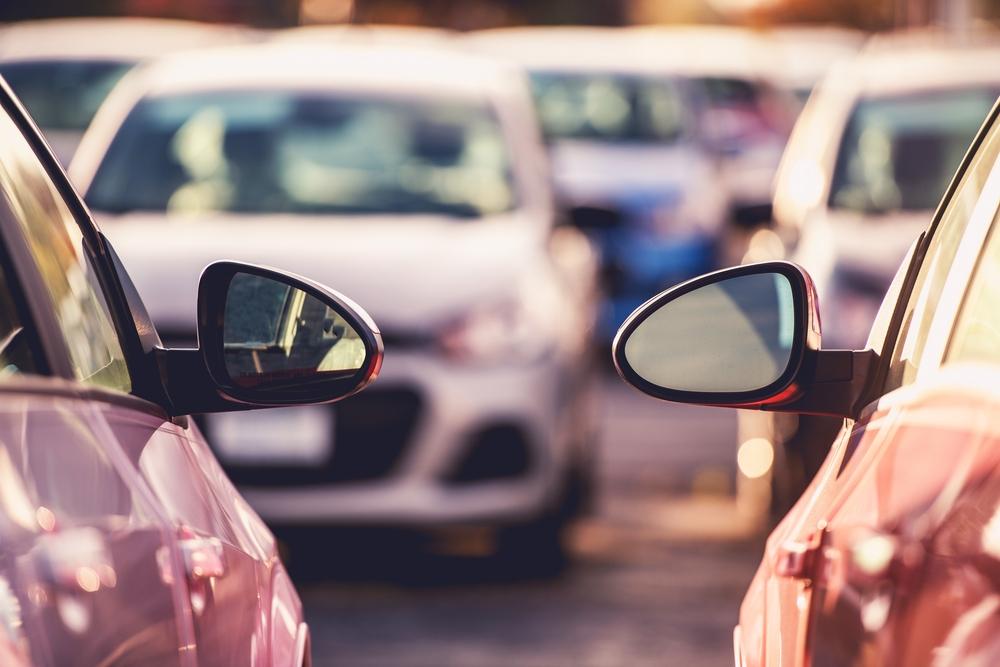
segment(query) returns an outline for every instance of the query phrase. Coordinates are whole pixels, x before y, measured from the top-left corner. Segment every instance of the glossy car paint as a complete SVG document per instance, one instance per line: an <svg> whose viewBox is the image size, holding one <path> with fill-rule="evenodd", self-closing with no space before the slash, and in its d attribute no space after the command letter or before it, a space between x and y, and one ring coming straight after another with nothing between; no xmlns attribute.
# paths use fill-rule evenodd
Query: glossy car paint
<svg viewBox="0 0 1000 667"><path fill-rule="evenodd" d="M895 389L889 384L855 420L847 420L810 487L768 539L763 559L744 599L733 641L736 665L992 665L1000 653L996 618L999 571L997 564L1000 453L997 366L988 362L949 362L948 349L972 279L978 270L995 271L982 248L997 230L995 218L1000 200L1000 171L996 164L997 106L936 214L928 239L915 247L912 269L902 268L900 276L915 276L932 254L936 237L961 233L954 257L940 277L940 294L923 327L899 333L904 304L927 293L905 278L899 291L892 289L882 311L894 315L895 324L877 321L869 342L889 359L904 358L914 366L912 380ZM967 191L962 184L974 167L978 174ZM949 218L952 203L965 202L958 215Z"/></svg>
<svg viewBox="0 0 1000 667"><path fill-rule="evenodd" d="M127 304L102 239L53 158L4 84L0 81L0 103L34 151L36 163L22 163L18 179L1 184L16 190L47 181L79 226L87 249L87 266L97 274L132 376L133 395L75 381L64 343L56 332L49 299L23 238L16 209L0 204L0 230L8 289L22 300L26 335L38 335L32 347L50 375L14 374L0 383L0 595L0 655L6 665L172 664L185 666L235 664L296 666L308 663L308 637L299 599L278 557L273 536L226 479L197 429L184 418L171 419L153 399L155 373L134 322L149 326L134 300ZM60 243L60 220L51 221Z"/></svg>

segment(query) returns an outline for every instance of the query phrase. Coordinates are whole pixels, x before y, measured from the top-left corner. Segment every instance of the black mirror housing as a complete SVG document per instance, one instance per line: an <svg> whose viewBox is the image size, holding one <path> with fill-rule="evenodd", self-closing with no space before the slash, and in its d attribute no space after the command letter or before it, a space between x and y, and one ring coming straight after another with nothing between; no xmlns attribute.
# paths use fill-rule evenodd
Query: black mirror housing
<svg viewBox="0 0 1000 667"><path fill-rule="evenodd" d="M822 350L820 321L816 294L811 277L800 267L789 262L779 261L739 266L707 274L678 285L654 297L638 308L620 328L612 347L613 360L620 375L627 383L656 398L683 403L846 417L855 416L878 357L873 351ZM784 343L782 361L764 381L721 390L693 390L689 387L667 386L641 373L627 352L633 337L643 324L658 314L665 317L663 308L703 288L722 289L748 279L781 280L787 295L782 324ZM702 365L680 362L710 378L732 372L732 366L721 360L728 353L732 361L732 351L714 348L695 335L681 342ZM718 323L712 316L721 302L711 302L712 308L703 308L709 322ZM685 351L672 351L664 348L665 358L672 352L681 359ZM647 362L650 354L648 341L644 352ZM709 339L720 334L706 329ZM676 329L667 317L665 327ZM675 308L673 313L683 314L685 309ZM739 300L738 295L729 294L729 298Z"/></svg>
<svg viewBox="0 0 1000 667"><path fill-rule="evenodd" d="M198 301L198 349L156 349L172 415L219 412L258 408L335 402L360 391L376 379L383 359L383 344L378 328L366 312L344 296L312 280L272 268L223 260L209 265L200 278ZM352 363L333 367L327 361L331 348L345 339L344 332L351 331ZM250 294L259 300L262 286L265 302L250 302Z"/></svg>

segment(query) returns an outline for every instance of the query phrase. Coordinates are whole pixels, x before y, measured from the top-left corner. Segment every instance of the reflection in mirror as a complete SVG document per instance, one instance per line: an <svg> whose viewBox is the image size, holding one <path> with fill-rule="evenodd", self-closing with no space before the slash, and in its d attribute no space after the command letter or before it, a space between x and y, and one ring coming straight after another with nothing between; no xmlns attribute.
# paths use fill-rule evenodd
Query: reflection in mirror
<svg viewBox="0 0 1000 667"><path fill-rule="evenodd" d="M637 326L625 342L624 354L629 366L643 379L664 389L695 392L744 392L762 389L778 380L788 367L795 336L795 313L792 287L788 278L779 273L761 273L733 277L694 289L662 305Z"/></svg>
<svg viewBox="0 0 1000 667"><path fill-rule="evenodd" d="M322 301L301 290L267 277L237 272L228 287L223 328L223 341L226 369L233 383L242 388L269 388L311 380L319 381L350 377L365 365L366 352L363 340L341 315Z"/></svg>

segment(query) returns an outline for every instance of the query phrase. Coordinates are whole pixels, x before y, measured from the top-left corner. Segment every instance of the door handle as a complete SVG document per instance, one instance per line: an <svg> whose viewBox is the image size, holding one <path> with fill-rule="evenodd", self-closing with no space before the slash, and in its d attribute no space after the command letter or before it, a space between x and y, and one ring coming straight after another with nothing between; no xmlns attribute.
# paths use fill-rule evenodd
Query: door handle
<svg viewBox="0 0 1000 667"><path fill-rule="evenodd" d="M178 541L188 579L198 581L223 577L227 571L227 567L224 548L221 541L217 538L196 536L187 531L182 531L182 538Z"/></svg>
<svg viewBox="0 0 1000 667"><path fill-rule="evenodd" d="M811 581L815 578L825 537L825 525L814 533L810 535L804 540L789 540L782 543L778 546L774 564L774 572L781 577Z"/></svg>

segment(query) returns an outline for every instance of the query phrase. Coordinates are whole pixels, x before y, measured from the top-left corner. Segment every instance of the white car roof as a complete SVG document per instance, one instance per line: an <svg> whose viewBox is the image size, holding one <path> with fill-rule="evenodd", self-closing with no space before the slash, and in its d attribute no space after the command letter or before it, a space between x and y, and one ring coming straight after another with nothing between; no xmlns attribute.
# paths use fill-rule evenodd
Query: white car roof
<svg viewBox="0 0 1000 667"><path fill-rule="evenodd" d="M866 35L859 31L831 26L785 26L770 29L763 34L777 52L779 67L775 73L777 78L792 87L812 87L825 75L834 64L852 57L864 46Z"/></svg>
<svg viewBox="0 0 1000 667"><path fill-rule="evenodd" d="M327 44L338 44L348 42L394 45L433 45L455 39L456 33L447 29L416 26L381 24L341 24L337 25L317 25L303 26L276 31L270 36L273 41Z"/></svg>
<svg viewBox="0 0 1000 667"><path fill-rule="evenodd" d="M995 65L1000 59L1000 34L980 33L968 40L962 40L942 33L921 31L876 37L872 39L856 57L836 68L830 78L830 85L850 86L856 89L859 96L884 96L944 88L969 86L977 83L994 84L1000 82L1000 72Z"/></svg>
<svg viewBox="0 0 1000 667"><path fill-rule="evenodd" d="M521 71L502 62L481 57L470 57L455 49L427 46L394 46L354 42L341 44L311 44L273 42L265 44L187 52L157 60L142 71L144 94L155 95L203 90L310 89L365 91L423 96L446 95L461 97L481 97L510 91L512 85L521 85Z"/></svg>
<svg viewBox="0 0 1000 667"><path fill-rule="evenodd" d="M689 76L723 76L758 78L770 75L769 57L765 42L757 35L748 30L718 27L638 27L629 29L584 27L539 27L490 30L471 33L465 38L471 48L511 59L530 69L555 71L608 72Z"/></svg>
<svg viewBox="0 0 1000 667"><path fill-rule="evenodd" d="M251 39L260 33L247 27L165 19L113 17L109 18L74 18L27 21L0 25L0 61L51 59L97 59L139 61L186 49L241 43Z"/></svg>

